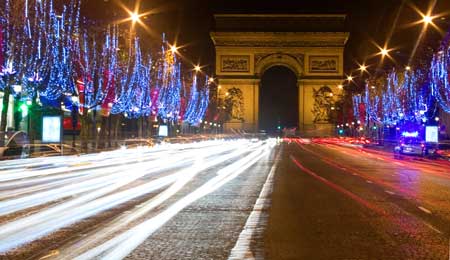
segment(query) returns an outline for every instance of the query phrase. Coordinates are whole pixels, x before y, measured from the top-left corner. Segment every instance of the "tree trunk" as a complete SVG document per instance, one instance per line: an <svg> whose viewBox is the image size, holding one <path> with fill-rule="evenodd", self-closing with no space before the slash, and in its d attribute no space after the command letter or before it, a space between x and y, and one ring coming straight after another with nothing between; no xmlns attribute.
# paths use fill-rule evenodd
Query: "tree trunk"
<svg viewBox="0 0 450 260"><path fill-rule="evenodd" d="M138 119L137 125L138 129L138 137L139 139L142 138L143 121L143 118L141 117L139 118Z"/></svg>
<svg viewBox="0 0 450 260"><path fill-rule="evenodd" d="M102 116L101 117L101 122L99 136L98 147L99 149L103 149L106 147L107 127L108 117Z"/></svg>
<svg viewBox="0 0 450 260"><path fill-rule="evenodd" d="M83 152L87 152L88 150L88 141L90 126L90 121L87 115L83 112L83 115L80 116L81 123L80 140L81 151Z"/></svg>
<svg viewBox="0 0 450 260"><path fill-rule="evenodd" d="M17 98L14 98L13 107L14 126L14 130L17 131L21 130L20 129L20 124L22 120L22 113L20 110L20 105Z"/></svg>
<svg viewBox="0 0 450 260"><path fill-rule="evenodd" d="M118 142L119 132L121 121L121 116L119 115L115 115L114 118L114 122L113 127L114 131L114 147L116 147L118 146Z"/></svg>
<svg viewBox="0 0 450 260"><path fill-rule="evenodd" d="M4 94L2 104L1 120L0 127L0 146L4 146L5 144L5 136L7 121L7 116L9 104L10 90L10 89L7 85L4 90Z"/></svg>
<svg viewBox="0 0 450 260"><path fill-rule="evenodd" d="M97 148L97 140L98 134L96 118L97 117L96 108L96 107L93 108L92 125L92 132L91 130L92 138L91 136L92 142L92 146L95 151Z"/></svg>

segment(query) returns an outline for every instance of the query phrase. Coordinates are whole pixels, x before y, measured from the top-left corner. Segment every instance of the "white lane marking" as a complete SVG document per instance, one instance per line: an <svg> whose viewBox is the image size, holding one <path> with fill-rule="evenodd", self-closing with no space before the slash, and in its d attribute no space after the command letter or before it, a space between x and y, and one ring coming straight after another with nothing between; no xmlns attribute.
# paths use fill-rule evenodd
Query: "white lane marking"
<svg viewBox="0 0 450 260"><path fill-rule="evenodd" d="M433 213L429 210L421 206L418 206L419 209L428 214L432 214Z"/></svg>
<svg viewBox="0 0 450 260"><path fill-rule="evenodd" d="M424 221L422 221L425 225L434 231L440 234L442 234L442 232L430 224Z"/></svg>
<svg viewBox="0 0 450 260"><path fill-rule="evenodd" d="M389 191L390 190L385 190L385 192L391 195L395 195L395 192Z"/></svg>
<svg viewBox="0 0 450 260"><path fill-rule="evenodd" d="M261 236L263 233L267 224L268 218L268 214L265 212L269 207L271 203L271 199L269 196L271 195L273 188L273 179L279 160L281 152L279 152L275 161L264 184L259 196L254 206L253 210L249 216L243 229L240 234L238 239L235 245L231 251L228 260L254 260L255 258L254 254L251 250L251 243L255 236L256 235ZM263 218L260 216L264 214Z"/></svg>

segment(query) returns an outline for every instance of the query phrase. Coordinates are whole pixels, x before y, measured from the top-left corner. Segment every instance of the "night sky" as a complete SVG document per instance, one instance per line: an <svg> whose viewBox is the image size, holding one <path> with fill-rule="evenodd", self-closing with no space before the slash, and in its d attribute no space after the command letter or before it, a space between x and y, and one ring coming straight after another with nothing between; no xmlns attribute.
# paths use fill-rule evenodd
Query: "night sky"
<svg viewBox="0 0 450 260"><path fill-rule="evenodd" d="M450 26L450 0L417 0L413 1L401 0L320 0L315 1L307 0L258 0L143 0L140 4L139 13L152 12L141 19L149 27L150 31L140 30L141 39L148 43L154 42L159 43L161 34L165 32L170 43L175 42L179 46L184 46L181 52L186 59L193 64L201 64L205 72L210 75L214 72L214 47L208 33L214 29L213 13L269 13L302 14L318 13L327 14L347 14L346 27L351 34L345 50L345 73L357 76L358 63L364 63L369 65L369 71L375 72L375 68L384 69L394 65L405 66L409 61L423 25L413 23L422 19L417 9L424 13L434 4L432 15L440 15L432 21L443 31L429 27L416 52L414 57L420 57L431 50L425 46L436 48ZM82 7L82 13L100 25L119 20L129 16L121 5L133 10L137 1L127 0L84 0ZM386 59L380 64L380 56L374 55L380 51L374 43L382 46L387 43L387 49L394 48L390 53L392 60ZM345 88L356 90L361 83L362 77L357 77L355 83ZM294 113L282 120L287 123L298 115ZM270 120L273 127L278 122L275 115ZM278 109L289 111L292 105L286 102L286 107ZM274 80L282 74L273 73Z"/></svg>
<svg viewBox="0 0 450 260"><path fill-rule="evenodd" d="M383 45L390 38L388 48L396 48L392 54L395 61L401 64L407 63L421 30L421 25L410 26L409 24L422 18L414 9L415 7L425 13L434 0L424 0L409 1L401 0L333 0L327 0L313 1L309 0L283 1L262 0L258 1L248 0L143 0L140 4L140 12L153 12L143 19L150 29L151 33L142 31L142 38L153 39L165 32L170 41L177 41L177 45L186 45L184 52L187 58L194 63L205 65L214 64L214 48L209 36L209 31L214 29L213 14L218 13L338 13L347 14L347 30L351 33L345 52L347 73L356 68L358 62L365 62L374 66L378 63L379 57L369 57L379 51L371 41ZM126 12L120 7L120 3L132 10L138 1L126 0L83 0L83 14L94 20L107 23L127 16ZM432 14L441 14L447 12L443 17L435 19L435 23L444 31L448 30L450 19L450 0L437 0ZM442 37L434 28L428 28L424 41L435 47Z"/></svg>

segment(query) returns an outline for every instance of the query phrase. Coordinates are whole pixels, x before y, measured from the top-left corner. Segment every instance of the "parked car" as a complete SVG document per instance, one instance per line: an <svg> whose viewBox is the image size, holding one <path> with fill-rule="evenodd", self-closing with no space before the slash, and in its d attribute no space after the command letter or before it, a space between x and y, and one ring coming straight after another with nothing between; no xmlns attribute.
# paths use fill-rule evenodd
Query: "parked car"
<svg viewBox="0 0 450 260"><path fill-rule="evenodd" d="M0 147L0 160L16 159L23 158L48 157L50 156L73 155L78 155L79 151L75 148L69 145L65 144L29 144L28 137L25 132L19 131L15 132L10 132L6 134L6 143L4 147Z"/></svg>
<svg viewBox="0 0 450 260"><path fill-rule="evenodd" d="M413 155L424 156L428 154L427 146L425 145L424 141L419 138L415 137L402 137L394 148L394 152L395 154L408 155Z"/></svg>
<svg viewBox="0 0 450 260"><path fill-rule="evenodd" d="M10 130L6 132L5 139L5 146L1 147L0 148L0 159L2 160L9 159L22 158L26 157L26 146L29 142L28 137L26 133L22 131L12 131Z"/></svg>
<svg viewBox="0 0 450 260"><path fill-rule="evenodd" d="M450 143L439 143L437 151L436 150L436 155L442 158L450 160Z"/></svg>
<svg viewBox="0 0 450 260"><path fill-rule="evenodd" d="M69 145L65 144L30 144L25 146L25 153L26 153L25 157L33 158L38 157L60 156L67 155L79 155L79 151L75 148Z"/></svg>

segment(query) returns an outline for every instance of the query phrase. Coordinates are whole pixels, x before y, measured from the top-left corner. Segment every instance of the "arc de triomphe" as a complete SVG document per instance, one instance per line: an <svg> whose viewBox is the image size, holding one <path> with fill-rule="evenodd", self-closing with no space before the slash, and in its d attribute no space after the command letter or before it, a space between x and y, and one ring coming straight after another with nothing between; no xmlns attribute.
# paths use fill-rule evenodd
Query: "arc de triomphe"
<svg viewBox="0 0 450 260"><path fill-rule="evenodd" d="M343 68L343 56L344 46L350 34L344 30L345 15L303 15L249 14L215 14L215 30L210 35L216 49L216 73L222 94L232 89L241 93L243 98L240 120L235 119L225 124L225 128L243 129L249 131L258 131L259 91L262 76L266 70L274 66L285 66L296 74L299 97L299 127L300 131L307 134L316 135L320 131L329 132L332 126L330 114L336 109L333 105L342 94Z"/></svg>

